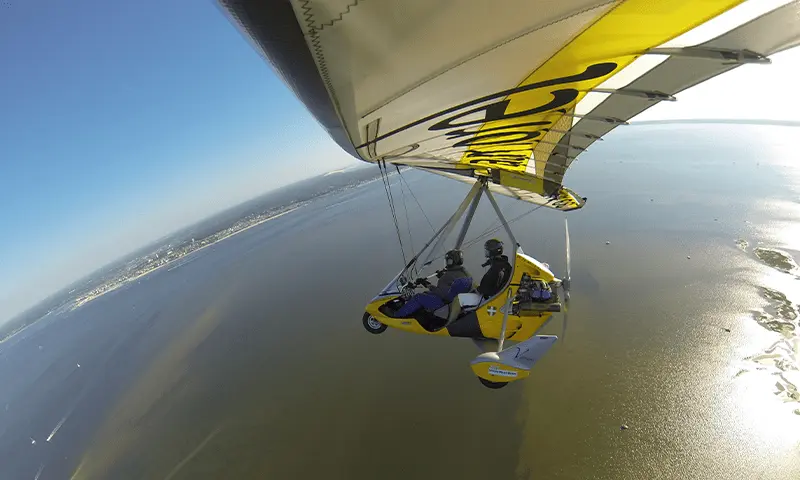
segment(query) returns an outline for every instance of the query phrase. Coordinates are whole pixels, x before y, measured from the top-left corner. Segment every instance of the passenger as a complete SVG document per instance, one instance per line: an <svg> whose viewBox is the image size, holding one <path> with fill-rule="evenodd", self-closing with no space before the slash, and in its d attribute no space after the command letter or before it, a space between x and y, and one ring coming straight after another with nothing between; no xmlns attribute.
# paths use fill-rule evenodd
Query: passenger
<svg viewBox="0 0 800 480"><path fill-rule="evenodd" d="M485 253L487 260L482 266L490 266L489 270L485 273L477 289L478 292L485 300L501 292L506 284L509 280L512 272L512 267L506 255L503 255L503 242L495 238L486 241L484 245Z"/></svg>
<svg viewBox="0 0 800 480"><path fill-rule="evenodd" d="M445 269L437 272L438 281L435 286L425 279L418 280L418 282L428 287L428 291L422 293L416 294L406 301L394 314L395 317L407 317L412 315L421 308L431 311L435 310L453 301L449 296L450 290L456 280L463 278L472 278L463 265L463 252L460 250L449 250L445 256ZM470 286L464 291L469 291Z"/></svg>

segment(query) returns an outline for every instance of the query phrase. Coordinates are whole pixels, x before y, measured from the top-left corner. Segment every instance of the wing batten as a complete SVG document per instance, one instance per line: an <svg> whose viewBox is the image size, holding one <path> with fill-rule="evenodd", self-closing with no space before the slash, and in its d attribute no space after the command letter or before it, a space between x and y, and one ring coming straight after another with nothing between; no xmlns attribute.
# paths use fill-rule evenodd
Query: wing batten
<svg viewBox="0 0 800 480"><path fill-rule="evenodd" d="M685 47L681 48L659 48L651 49L645 53L655 55L663 55L681 57L687 57L729 62L733 64L740 65L752 63L759 64L770 64L771 60L764 55L760 53L745 49L731 49L700 47Z"/></svg>
<svg viewBox="0 0 800 480"><path fill-rule="evenodd" d="M654 90L641 90L628 88L618 89L595 88L591 90L591 92L598 93L602 93L622 95L627 95L645 98L650 101L676 101L675 97L660 91Z"/></svg>
<svg viewBox="0 0 800 480"><path fill-rule="evenodd" d="M692 52L686 55L678 54L669 55L665 60L633 79L619 90L657 90L673 97L686 89L747 63L769 64L761 59L800 44L800 2L795 0L750 20L700 45L673 50L657 49L661 55L665 52ZM630 119L659 102L612 94L588 111L593 115L613 115ZM572 128L602 137L610 132L614 126L579 120ZM573 145L587 147L592 143L592 139L571 137L567 140ZM739 54L746 51L759 52L748 57Z"/></svg>

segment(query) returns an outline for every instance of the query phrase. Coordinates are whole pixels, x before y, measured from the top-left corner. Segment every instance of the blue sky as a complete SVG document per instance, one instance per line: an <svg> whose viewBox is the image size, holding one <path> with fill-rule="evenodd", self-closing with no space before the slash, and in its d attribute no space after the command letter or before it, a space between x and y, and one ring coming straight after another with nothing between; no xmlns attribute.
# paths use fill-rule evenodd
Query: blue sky
<svg viewBox="0 0 800 480"><path fill-rule="evenodd" d="M211 0L186 0L123 2L100 0L11 0L0 5L0 166L0 319L79 274L83 274L173 228L287 182L355 162L340 151Z"/></svg>
<svg viewBox="0 0 800 480"><path fill-rule="evenodd" d="M0 322L75 279L161 235L272 188L315 174L357 164L334 144L211 0L186 0L123 2L104 0L2 0L0 8L0 180ZM658 105L641 118L798 118L799 102L782 92L794 91L800 56L792 52L777 57L775 66L747 66L681 95L678 103Z"/></svg>

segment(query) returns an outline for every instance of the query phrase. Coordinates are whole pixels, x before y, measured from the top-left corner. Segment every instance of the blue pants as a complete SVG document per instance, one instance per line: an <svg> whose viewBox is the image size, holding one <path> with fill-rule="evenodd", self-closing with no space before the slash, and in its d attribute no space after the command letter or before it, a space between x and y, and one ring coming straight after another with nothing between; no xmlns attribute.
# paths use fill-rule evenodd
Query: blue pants
<svg viewBox="0 0 800 480"><path fill-rule="evenodd" d="M395 314L396 317L408 317L421 308L423 308L429 311L433 311L445 305L443 300L438 296L432 293L425 292L423 293L416 294L406 301L406 302Z"/></svg>

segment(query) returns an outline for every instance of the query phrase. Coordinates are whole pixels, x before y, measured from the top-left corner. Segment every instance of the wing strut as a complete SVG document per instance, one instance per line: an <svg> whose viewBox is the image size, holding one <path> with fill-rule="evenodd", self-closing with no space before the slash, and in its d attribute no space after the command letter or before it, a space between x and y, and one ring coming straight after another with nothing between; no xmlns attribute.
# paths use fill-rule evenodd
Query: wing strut
<svg viewBox="0 0 800 480"><path fill-rule="evenodd" d="M510 238L515 248L519 247L519 246L507 221L503 215L494 197L491 192L487 188L486 195L490 202L497 215Z"/></svg>
<svg viewBox="0 0 800 480"><path fill-rule="evenodd" d="M473 218L482 194L485 190L488 196L489 192L486 186L485 181L481 181L482 187L477 192L469 207L465 220L456 242L455 249L461 249L463 243L469 227Z"/></svg>

